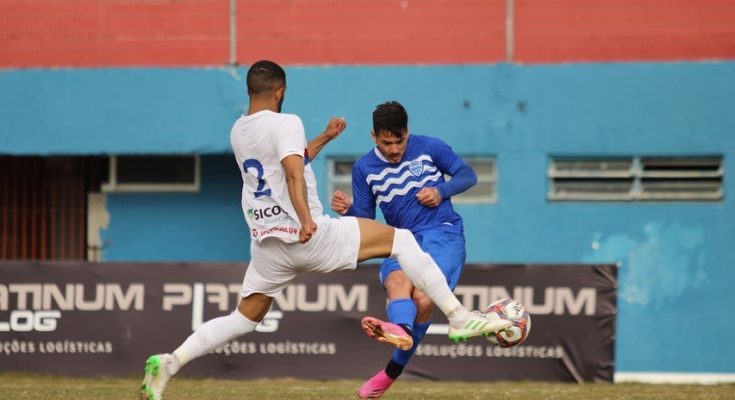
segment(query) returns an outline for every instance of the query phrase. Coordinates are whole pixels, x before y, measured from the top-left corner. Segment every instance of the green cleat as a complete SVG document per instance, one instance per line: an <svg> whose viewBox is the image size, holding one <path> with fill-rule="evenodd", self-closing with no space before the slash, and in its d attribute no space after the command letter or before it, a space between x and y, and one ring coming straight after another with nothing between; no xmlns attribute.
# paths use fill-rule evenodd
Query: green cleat
<svg viewBox="0 0 735 400"><path fill-rule="evenodd" d="M488 336L507 329L512 326L512 322L507 320L501 319L496 316L496 318L490 318L478 311L473 311L467 320L463 323L461 327L457 327L449 326L449 339L457 343L461 341L466 342L470 337L481 336Z"/></svg>
<svg viewBox="0 0 735 400"><path fill-rule="evenodd" d="M161 400L163 392L167 384L171 377L166 368L172 360L172 356L168 354L151 355L146 361L145 368L145 376L139 391L139 400Z"/></svg>

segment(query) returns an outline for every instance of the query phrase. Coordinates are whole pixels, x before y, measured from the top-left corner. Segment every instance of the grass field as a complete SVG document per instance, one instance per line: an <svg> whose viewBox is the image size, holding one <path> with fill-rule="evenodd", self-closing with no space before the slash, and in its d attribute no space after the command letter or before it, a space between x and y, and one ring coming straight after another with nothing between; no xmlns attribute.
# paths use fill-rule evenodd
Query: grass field
<svg viewBox="0 0 735 400"><path fill-rule="evenodd" d="M526 382L477 383L455 382L398 381L383 398L387 399L444 400L496 399L501 400L561 400L592 399L596 400L671 399L735 399L735 384L709 386L687 385L601 384L588 384L584 385ZM356 399L355 390L361 382L355 381L256 380L248 381L198 379L180 378L173 381L166 393L165 400L212 400L219 399L296 400ZM91 400L136 399L139 378L122 379L118 378L92 379L81 379L5 373L0 375L0 399L16 400L27 399L37 400L58 399Z"/></svg>

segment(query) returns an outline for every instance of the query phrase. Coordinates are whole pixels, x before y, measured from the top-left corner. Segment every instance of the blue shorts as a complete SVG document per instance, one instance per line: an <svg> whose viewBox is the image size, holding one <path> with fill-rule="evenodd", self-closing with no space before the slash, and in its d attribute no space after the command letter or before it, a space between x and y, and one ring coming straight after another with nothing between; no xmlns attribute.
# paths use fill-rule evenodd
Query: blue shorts
<svg viewBox="0 0 735 400"><path fill-rule="evenodd" d="M440 227L439 228L424 230L413 234L421 248L429 254L435 261L446 278L449 286L453 291L457 284L463 268L466 258L465 240L463 234L455 231L453 228L444 229ZM380 268L379 278L382 286L385 286L385 280L390 273L401 268L397 261L391 258L384 261Z"/></svg>

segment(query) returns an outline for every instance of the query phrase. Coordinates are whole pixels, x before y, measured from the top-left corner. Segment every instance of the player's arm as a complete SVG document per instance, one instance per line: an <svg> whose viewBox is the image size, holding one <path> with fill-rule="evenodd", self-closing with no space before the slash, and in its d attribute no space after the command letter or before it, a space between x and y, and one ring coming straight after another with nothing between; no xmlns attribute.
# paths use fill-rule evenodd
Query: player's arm
<svg viewBox="0 0 735 400"><path fill-rule="evenodd" d="M435 186L439 192L442 199L447 199L453 196L464 192L474 186L477 182L477 176L475 172L465 161L460 159L461 163L452 174L451 172L447 172L448 175L452 176L452 179L448 181Z"/></svg>
<svg viewBox="0 0 735 400"><path fill-rule="evenodd" d="M372 191L367 182L366 175L367 173L361 169L357 163L353 166L352 177L352 181L353 201L347 215L350 215L364 218L375 219L376 210L376 200Z"/></svg>
<svg viewBox="0 0 735 400"><path fill-rule="evenodd" d="M364 218L375 219L375 198L366 182L365 178L356 164L352 172L352 188L354 199L350 199L346 193L337 190L333 195L331 206L332 210L342 215L360 217Z"/></svg>
<svg viewBox="0 0 735 400"><path fill-rule="evenodd" d="M435 139L432 148L432 157L441 172L452 177L448 182L444 182L432 187L423 188L417 195L418 201L425 206L430 207L437 207L442 201L450 198L455 195L462 193L474 186L477 182L477 175L467 162L460 157L445 143L439 139Z"/></svg>
<svg viewBox="0 0 735 400"><path fill-rule="evenodd" d="M307 155L311 161L315 159L318 154L324 147L328 143L338 137L343 132L346 127L346 122L344 118L340 117L339 118L333 117L328 123L324 131L319 135L310 141L307 146Z"/></svg>
<svg viewBox="0 0 735 400"><path fill-rule="evenodd" d="M299 117L294 115L284 116L278 129L278 134L273 137L276 150L283 170L289 197L301 227L299 234L299 241L303 243L307 242L315 232L317 227L311 216L308 200L308 193L304 174L305 170L305 163L304 154L307 144L302 123Z"/></svg>
<svg viewBox="0 0 735 400"><path fill-rule="evenodd" d="M347 193L339 191L335 191L332 198L331 205L331 209L339 214L346 216L352 216L371 219L375 219L375 206L363 205L355 205Z"/></svg>
<svg viewBox="0 0 735 400"><path fill-rule="evenodd" d="M304 160L302 156L294 154L290 154L281 160L281 164L284 170L287 187L290 200L296 212L298 220L301 224L301 229L299 233L299 239L301 243L307 242L316 231L317 226L312 219L308 203L308 199L306 183L304 176Z"/></svg>

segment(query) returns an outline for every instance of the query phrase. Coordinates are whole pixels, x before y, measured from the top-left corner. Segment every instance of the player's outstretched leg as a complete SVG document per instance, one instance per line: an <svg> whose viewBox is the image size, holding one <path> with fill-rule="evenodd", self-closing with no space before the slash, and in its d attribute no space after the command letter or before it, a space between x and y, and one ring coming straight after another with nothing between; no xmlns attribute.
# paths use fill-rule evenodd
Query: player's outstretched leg
<svg viewBox="0 0 735 400"><path fill-rule="evenodd" d="M512 326L512 322L506 319L502 319L494 313L486 315L478 311L472 311L462 325L454 325L450 323L449 328L449 337L453 342L466 341L469 337L482 336L488 336L510 328Z"/></svg>
<svg viewBox="0 0 735 400"><path fill-rule="evenodd" d="M383 321L374 317L366 316L361 321L361 326L367 336L381 343L385 343L393 345L402 350L408 350L412 348L413 344L413 340L411 335L399 325L389 322Z"/></svg>
<svg viewBox="0 0 735 400"><path fill-rule="evenodd" d="M139 400L161 400L166 385L173 375L177 373L180 368L192 360L209 353L221 345L244 334L254 331L256 327L271 305L272 298L260 293L254 293L242 299L237 309L228 315L210 320L205 323L188 337L172 354L161 354L152 356L146 361L145 376L139 392ZM250 315L253 320L246 316Z"/></svg>
<svg viewBox="0 0 735 400"><path fill-rule="evenodd" d="M421 249L410 231L402 229L395 229L391 257L396 258L403 270L416 287L426 294L445 315L449 322L449 338L454 341L465 340L471 337L483 335L487 336L509 328L513 324L509 321L490 319L478 311L469 312L459 301L449 288L445 277L431 256Z"/></svg>
<svg viewBox="0 0 735 400"><path fill-rule="evenodd" d="M509 321L491 321L478 311L469 312L459 301L449 288L445 277L431 256L420 248L413 235L410 231L403 229L394 229L391 245L390 257L396 259L414 286L426 294L448 319L450 327L449 332L450 339L457 341L476 336L489 335L508 328L513 324ZM386 238L390 241L390 231L386 230L391 228L371 220L358 219L360 226L361 242L358 261L385 256Z"/></svg>
<svg viewBox="0 0 735 400"><path fill-rule="evenodd" d="M146 360L145 369L145 376L139 390L139 400L161 400L163 392L172 375L170 368L176 361L173 355L166 354L152 355Z"/></svg>

